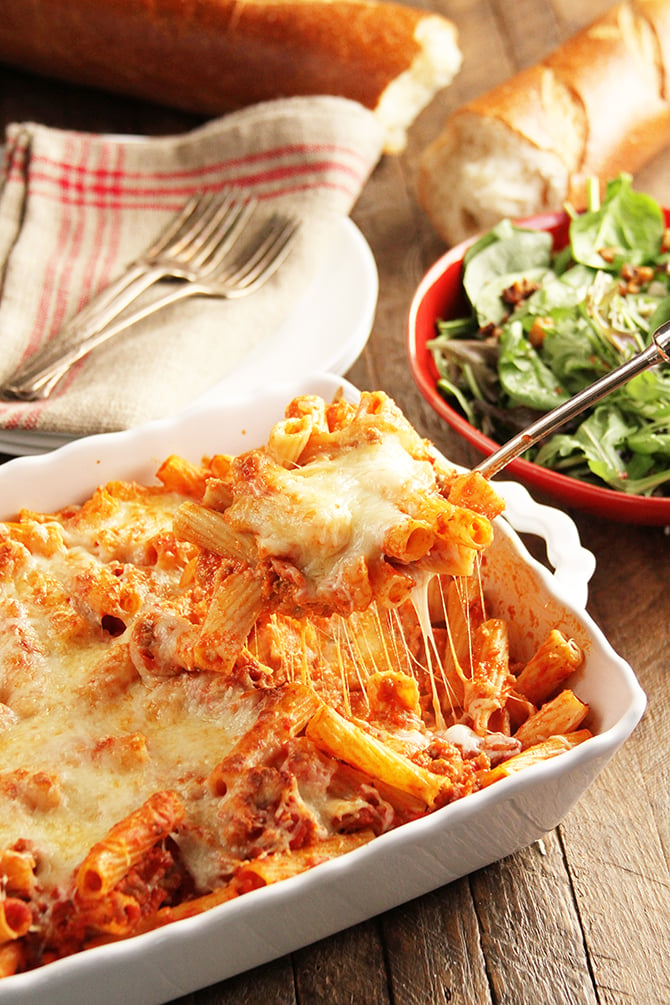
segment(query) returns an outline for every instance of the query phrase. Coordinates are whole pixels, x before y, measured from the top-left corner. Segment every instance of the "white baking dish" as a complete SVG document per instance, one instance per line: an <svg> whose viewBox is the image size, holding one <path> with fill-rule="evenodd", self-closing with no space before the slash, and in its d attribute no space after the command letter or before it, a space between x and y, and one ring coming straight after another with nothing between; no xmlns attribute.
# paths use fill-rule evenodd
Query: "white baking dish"
<svg viewBox="0 0 670 1005"><path fill-rule="evenodd" d="M436 888L527 845L555 827L634 728L645 708L645 698L630 667L616 654L583 609L594 559L580 544L574 524L563 512L537 505L520 485L502 482L497 485L508 500L507 519L498 518L495 541L483 568L488 589L501 616L515 618L518 645L531 647L554 625L574 636L586 650L586 662L576 679L575 690L592 708L592 726L598 734L576 748L382 836L361 849L278 884L257 890L204 914L124 942L93 949L34 971L0 980L1 1005L71 1005L149 1005L168 1001L287 953ZM323 375L269 391L261 400L240 400L192 410L182 416L124 432L78 440L51 454L17 459L0 468L0 518L7 518L22 506L45 511L85 498L98 484L114 477L151 480L158 465L169 453L178 452L194 460L214 451L238 452L261 444L291 398L297 393L315 393L329 398L341 388L353 399L357 390L336 376ZM555 571L552 575L530 557L511 525L543 536Z"/></svg>

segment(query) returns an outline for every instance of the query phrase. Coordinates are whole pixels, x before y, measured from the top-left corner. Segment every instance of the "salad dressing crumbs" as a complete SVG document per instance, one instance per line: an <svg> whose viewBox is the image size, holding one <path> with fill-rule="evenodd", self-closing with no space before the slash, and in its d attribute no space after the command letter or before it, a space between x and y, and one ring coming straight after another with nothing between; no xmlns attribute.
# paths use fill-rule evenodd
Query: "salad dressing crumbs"
<svg viewBox="0 0 670 1005"><path fill-rule="evenodd" d="M437 321L437 336L428 343L439 374L438 391L457 406L470 423L500 444L646 347L655 329L670 318L670 243L662 209L652 197L633 190L628 174L609 182L601 204L595 186L589 186L589 206L583 214L570 213L569 240L565 248L554 249L551 233L518 227L505 219L475 242L465 253L462 282L471 312L463 318ZM636 495L670 495L670 370L660 364L639 374L523 456L537 464L587 482Z"/></svg>

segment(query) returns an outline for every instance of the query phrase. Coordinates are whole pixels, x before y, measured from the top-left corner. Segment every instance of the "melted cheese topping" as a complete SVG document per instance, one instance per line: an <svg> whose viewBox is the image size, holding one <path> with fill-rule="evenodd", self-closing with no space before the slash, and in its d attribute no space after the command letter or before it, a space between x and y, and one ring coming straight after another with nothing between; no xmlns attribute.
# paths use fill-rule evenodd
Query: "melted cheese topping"
<svg viewBox="0 0 670 1005"><path fill-rule="evenodd" d="M386 533L406 517L401 506L416 493L432 490L434 483L433 467L427 462L413 459L395 437L387 436L380 442L366 443L354 449L342 451L338 456L336 465L327 457L314 461L287 475L300 483L300 494L312 500L309 509L312 520L297 522L288 527L275 527L275 536L280 548L291 550L297 545L300 553L299 564L313 581L338 581L347 566L363 557L369 559L379 555ZM314 537L324 532L320 528L333 526L335 530L326 547L315 546ZM299 532L300 537L286 540L287 532Z"/></svg>
<svg viewBox="0 0 670 1005"><path fill-rule="evenodd" d="M2 567L1 606L5 614L0 642L0 698L15 714L0 731L0 850L28 837L37 854L39 882L46 888L66 886L90 847L155 791L170 787L188 796L255 719L254 702L240 697L210 674L196 679L184 674L168 682L142 680L129 659L126 637L138 615L156 605L177 605L184 591L179 586L184 560L168 568L131 563L147 560L147 542L170 536L172 516L180 497L148 496L138 500L118 501L104 519L66 522L62 536L69 546L47 556L21 548L13 568ZM115 639L103 626L107 617L122 619L125 630ZM31 527L36 541L44 537L44 524Z"/></svg>
<svg viewBox="0 0 670 1005"><path fill-rule="evenodd" d="M429 499L437 500L446 509L448 505L439 495L434 469L429 460L413 458L404 445L401 436L389 431L382 437L368 438L340 448L332 457L329 451L297 467L285 468L264 458L250 479L245 468L236 486L234 503L226 510L226 518L237 532L254 534L260 557L290 562L307 582L300 601L307 604L312 598L330 604L342 613L367 606L371 598L360 583L384 561L387 534L416 523L434 524L434 513L424 516L423 507ZM465 550L442 548L441 559L458 566ZM412 575L409 560L402 565L406 576Z"/></svg>
<svg viewBox="0 0 670 1005"><path fill-rule="evenodd" d="M474 790L480 783L476 772L519 751L522 742L488 727L490 718L504 712L511 684L501 620L479 623L488 647L477 663L469 629L462 659L472 672L448 675L451 650L444 641L449 595L437 620L428 587L435 570L452 572L487 543L488 520L443 498L429 454L392 408L380 416L373 407L353 429L316 422L315 449L283 466L271 449L210 461L189 471L187 462L175 457L159 470L164 485L150 488L119 482L102 487L84 504L48 516L26 512L0 532L0 858L32 857L36 869L21 886L3 871L0 901L12 898L32 923L18 950L16 967L29 969L103 938L123 937L218 901L315 865ZM324 597L306 615L283 608L285 583ZM403 553L405 523L429 530L416 559ZM379 583L385 573L403 580L402 600L381 604ZM488 734L478 749L472 730Z"/></svg>

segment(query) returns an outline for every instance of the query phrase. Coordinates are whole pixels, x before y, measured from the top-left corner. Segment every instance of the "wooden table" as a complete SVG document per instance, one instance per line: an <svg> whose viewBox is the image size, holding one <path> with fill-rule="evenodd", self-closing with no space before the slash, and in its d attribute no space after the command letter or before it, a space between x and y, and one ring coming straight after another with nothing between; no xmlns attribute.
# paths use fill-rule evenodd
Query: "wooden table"
<svg viewBox="0 0 670 1005"><path fill-rule="evenodd" d="M666 1005L670 1000L670 681L668 630L670 607L670 541L666 529L621 525L573 512L583 541L598 559L591 585L589 611L617 651L632 665L649 697L648 711L633 736L561 825L542 842L406 905L268 965L181 999L182 1005L256 1005L391 1005L613 1005ZM417 0L452 17L459 30L465 64L454 85L440 95L415 124L406 154L381 161L352 214L375 254L380 276L380 300L371 340L348 376L361 388L382 388L392 395L423 434L460 463L475 463L469 449L432 413L415 388L406 363L404 337L410 298L424 271L444 250L414 198L417 154L438 131L449 110L538 59L609 6L608 0ZM54 125L91 130L160 133L186 129L196 121L177 113L45 81L0 68L0 97L3 122L32 119ZM670 150L636 178L636 184L670 205Z"/></svg>

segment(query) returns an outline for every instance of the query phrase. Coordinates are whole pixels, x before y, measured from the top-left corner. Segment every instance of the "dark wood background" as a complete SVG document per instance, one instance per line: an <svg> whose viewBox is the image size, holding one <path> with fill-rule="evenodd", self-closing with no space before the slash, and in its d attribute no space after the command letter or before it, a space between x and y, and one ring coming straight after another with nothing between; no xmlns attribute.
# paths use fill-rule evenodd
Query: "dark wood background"
<svg viewBox="0 0 670 1005"><path fill-rule="evenodd" d="M598 563L590 588L589 612L617 651L633 666L648 696L648 709L637 731L560 826L538 844L404 906L256 970L181 999L181 1005L485 1005L666 1005L670 1000L670 678L668 628L670 609L670 539L667 530L619 524L573 512L583 543L594 552ZM437 98L414 125L405 154L381 160L352 214L374 252L380 276L380 300L370 342L348 377L361 388L385 390L393 396L419 430L455 460L468 465L477 459L425 404L412 382L405 355L405 328L410 299L424 271L445 249L415 201L417 153L438 133L447 114L458 105L537 60L610 6L604 0L420 0L416 4L446 14L457 24L465 63L454 84ZM65 127L109 132L167 133L189 128L196 120L172 111L42 80L0 66L0 107L3 123L28 119ZM670 149L635 178L636 185L670 205Z"/></svg>

